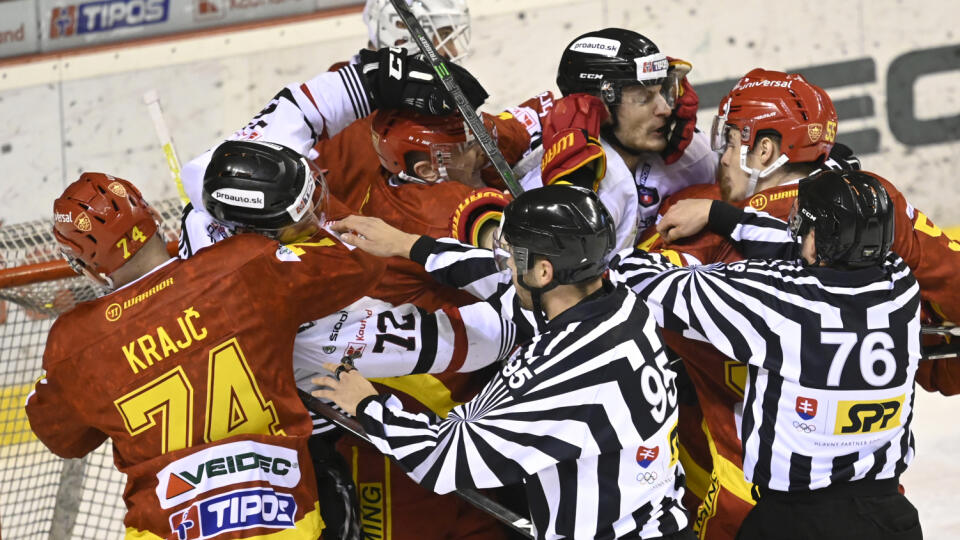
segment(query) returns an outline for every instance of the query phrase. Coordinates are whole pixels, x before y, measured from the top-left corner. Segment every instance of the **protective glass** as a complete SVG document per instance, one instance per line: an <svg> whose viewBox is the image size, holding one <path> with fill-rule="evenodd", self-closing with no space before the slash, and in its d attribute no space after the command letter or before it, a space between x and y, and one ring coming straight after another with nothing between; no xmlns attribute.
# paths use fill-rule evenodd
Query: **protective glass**
<svg viewBox="0 0 960 540"><path fill-rule="evenodd" d="M659 93L655 91L653 86L643 86L635 85L627 88L638 88L640 91L624 92L621 91L620 103L625 104L641 105L646 105L652 102L659 94L671 109L675 107L677 99L679 95L679 77L674 73L669 73L660 85Z"/></svg>
<svg viewBox="0 0 960 540"><path fill-rule="evenodd" d="M493 236L493 247L495 262L498 270L502 272L510 269L509 260L513 259L514 263L514 267L518 277L524 274L528 268L529 254L529 250L525 248L510 245L506 240L503 231L503 225L506 220L505 218L501 220L500 226Z"/></svg>
<svg viewBox="0 0 960 540"><path fill-rule="evenodd" d="M711 139L711 149L716 153L721 154L726 150L728 142L728 135L730 131L737 128L727 123L727 115L721 116L717 115L714 118L710 133Z"/></svg>
<svg viewBox="0 0 960 540"><path fill-rule="evenodd" d="M477 176L481 168L485 167L486 159L476 159L481 154L479 141L475 137L465 124L466 141L457 143L430 143L429 148L432 167L439 173L439 181L458 181L469 184L472 177ZM495 143L498 139L495 126L491 131L491 137Z"/></svg>

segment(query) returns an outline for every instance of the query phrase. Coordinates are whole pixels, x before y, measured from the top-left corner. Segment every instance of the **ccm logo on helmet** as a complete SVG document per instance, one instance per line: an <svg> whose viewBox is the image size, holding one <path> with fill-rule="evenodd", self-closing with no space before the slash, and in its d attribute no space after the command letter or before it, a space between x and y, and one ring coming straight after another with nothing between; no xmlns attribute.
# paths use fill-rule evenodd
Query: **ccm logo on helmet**
<svg viewBox="0 0 960 540"><path fill-rule="evenodd" d="M211 196L217 200L233 206L238 206L248 208L264 209L264 196L262 192L256 191L241 190L232 188L222 188L213 192Z"/></svg>

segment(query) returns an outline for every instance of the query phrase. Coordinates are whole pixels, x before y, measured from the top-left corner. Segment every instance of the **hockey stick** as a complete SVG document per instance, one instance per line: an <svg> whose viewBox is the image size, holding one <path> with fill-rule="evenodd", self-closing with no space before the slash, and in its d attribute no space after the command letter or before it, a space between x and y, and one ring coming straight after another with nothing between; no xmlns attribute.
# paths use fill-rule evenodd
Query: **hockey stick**
<svg viewBox="0 0 960 540"><path fill-rule="evenodd" d="M190 202L189 198L184 189L180 173L180 164L174 148L173 141L163 115L158 94L155 90L150 90L143 95L143 101L147 108L153 123L157 136L159 139L172 177L176 184L179 196L184 205Z"/></svg>
<svg viewBox="0 0 960 540"><path fill-rule="evenodd" d="M466 501L500 521L527 538L534 538L532 523L527 519L515 513L503 506L471 489L461 489L454 492ZM356 419L348 417L321 400L298 388L298 395L308 410L322 415L335 424L361 439L371 444L361 425Z"/></svg>
<svg viewBox="0 0 960 540"><path fill-rule="evenodd" d="M509 189L515 198L524 192L511 169L474 108L469 102L437 51L431 39L427 37L416 16L412 13L404 0L390 0L402 20L419 48L435 71L445 89L449 92L463 116L465 121Z"/></svg>
<svg viewBox="0 0 960 540"><path fill-rule="evenodd" d="M920 333L924 334L943 335L956 337L960 337L960 326L923 326Z"/></svg>

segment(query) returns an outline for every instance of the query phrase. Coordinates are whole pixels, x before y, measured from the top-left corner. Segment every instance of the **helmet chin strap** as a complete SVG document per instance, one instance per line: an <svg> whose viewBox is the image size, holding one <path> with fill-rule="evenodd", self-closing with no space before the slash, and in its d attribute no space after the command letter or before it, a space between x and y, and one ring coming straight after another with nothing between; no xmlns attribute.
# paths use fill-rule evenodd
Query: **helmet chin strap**
<svg viewBox="0 0 960 540"><path fill-rule="evenodd" d="M542 307L542 295L560 284L554 280L542 287L533 287L526 283L521 274L516 281L519 285L531 293L532 306L538 331L543 331L547 322L544 311Z"/></svg>
<svg viewBox="0 0 960 540"><path fill-rule="evenodd" d="M742 144L740 150L740 166L742 170L750 175L746 192L746 196L749 197L755 194L759 178L765 178L790 160L786 154L781 154L774 163L762 170L749 167L747 164L747 155L749 151L749 146Z"/></svg>
<svg viewBox="0 0 960 540"><path fill-rule="evenodd" d="M432 182L423 179L419 177L408 174L404 171L400 171L396 176L401 180L407 182L430 185L446 181L446 171L443 169L441 177L437 180Z"/></svg>

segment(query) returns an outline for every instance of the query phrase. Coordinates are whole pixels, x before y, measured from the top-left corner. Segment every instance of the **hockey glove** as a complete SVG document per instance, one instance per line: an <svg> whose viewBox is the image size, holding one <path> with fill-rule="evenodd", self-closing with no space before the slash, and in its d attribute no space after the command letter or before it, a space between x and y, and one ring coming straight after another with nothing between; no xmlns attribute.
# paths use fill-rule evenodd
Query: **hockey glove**
<svg viewBox="0 0 960 540"><path fill-rule="evenodd" d="M667 165L675 162L680 159L692 140L696 125L699 98L686 76L693 66L687 62L676 58L669 57L671 75L679 78L679 87L675 105L672 113L668 120L667 144L661 155Z"/></svg>
<svg viewBox="0 0 960 540"><path fill-rule="evenodd" d="M404 48L384 48L377 51L361 50L359 68L368 98L373 108L395 109L400 108L411 109L422 114L437 115L446 115L457 111L455 103L449 93L443 88L429 64L416 56L411 56ZM481 85L464 69L453 64L446 64L470 103L476 107L482 104L488 95Z"/></svg>
<svg viewBox="0 0 960 540"><path fill-rule="evenodd" d="M484 229L497 226L502 218L503 210L512 199L509 195L495 189L485 188L472 192L465 200L460 203L451 218L451 236L461 242L479 247L486 247L480 245Z"/></svg>
<svg viewBox="0 0 960 540"><path fill-rule="evenodd" d="M314 435L307 439L316 479L321 515L325 525L323 537L338 540L359 540L362 536L357 489L353 481L350 467L335 449L332 443L319 436Z"/></svg>
<svg viewBox="0 0 960 540"><path fill-rule="evenodd" d="M596 191L599 183L605 174L606 156L599 140L600 125L609 117L608 109L599 98L585 94L572 94L555 102L553 109L543 120L543 141L544 153L541 162L541 174L544 186L560 182L573 183Z"/></svg>

